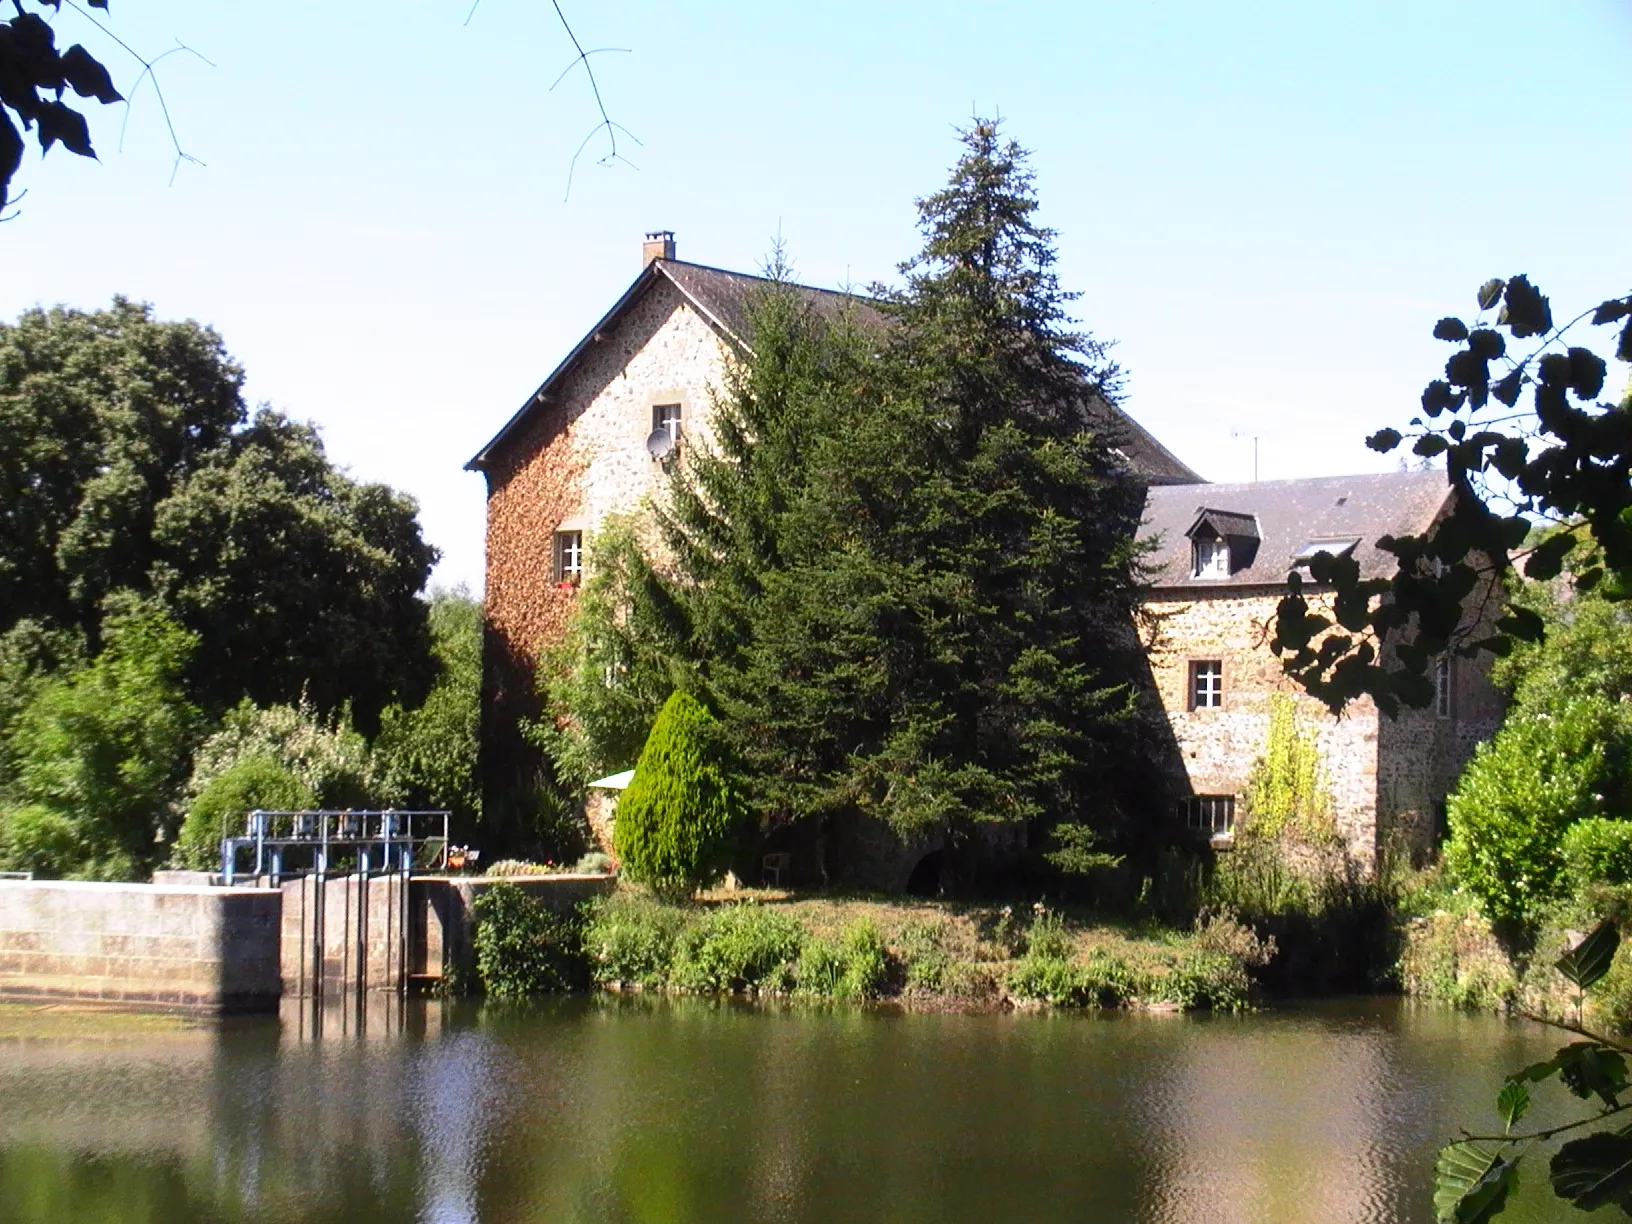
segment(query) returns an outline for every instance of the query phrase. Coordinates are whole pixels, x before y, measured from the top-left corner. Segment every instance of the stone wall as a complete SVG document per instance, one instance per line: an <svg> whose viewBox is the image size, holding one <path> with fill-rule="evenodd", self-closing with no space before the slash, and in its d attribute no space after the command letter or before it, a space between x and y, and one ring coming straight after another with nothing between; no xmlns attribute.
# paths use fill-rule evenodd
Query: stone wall
<svg viewBox="0 0 1632 1224"><path fill-rule="evenodd" d="M323 993L360 988L365 991L394 991L399 989L406 968L410 913L405 910L406 894L402 877L395 874L363 878L354 874L329 879L323 882L321 923L318 911L318 885L314 877L302 877L283 884L280 956L283 993L294 996L311 995L320 976Z"/></svg>
<svg viewBox="0 0 1632 1224"><path fill-rule="evenodd" d="M282 897L270 890L59 881L0 881L0 998L55 997L216 1012L276 1009L279 997L279 921Z"/></svg>

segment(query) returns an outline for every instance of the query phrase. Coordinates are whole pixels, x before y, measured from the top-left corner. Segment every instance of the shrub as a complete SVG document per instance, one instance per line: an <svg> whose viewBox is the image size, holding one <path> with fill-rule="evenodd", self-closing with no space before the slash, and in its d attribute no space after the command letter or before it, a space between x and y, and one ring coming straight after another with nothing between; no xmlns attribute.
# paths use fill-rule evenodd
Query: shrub
<svg viewBox="0 0 1632 1224"><path fill-rule="evenodd" d="M60 878L68 876L84 867L90 858L72 819L45 805L31 804L0 812L0 850L11 869L29 871L42 878Z"/></svg>
<svg viewBox="0 0 1632 1224"><path fill-rule="evenodd" d="M819 997L859 1001L874 998L881 992L888 974L888 958L883 939L872 920L862 919L846 928L836 941L807 939L801 949L794 973L796 992Z"/></svg>
<svg viewBox="0 0 1632 1224"><path fill-rule="evenodd" d="M789 914L750 903L717 907L679 938L671 979L686 989L709 991L785 990L794 984L798 961L807 937L803 926Z"/></svg>
<svg viewBox="0 0 1632 1224"><path fill-rule="evenodd" d="M583 946L595 981L608 984L636 984L648 987L664 986L669 978L677 941L686 924L685 912L638 895L619 893L590 907L583 935Z"/></svg>
<svg viewBox="0 0 1632 1224"><path fill-rule="evenodd" d="M1561 842L1560 853L1570 879L1578 889L1596 883L1624 884L1632 883L1632 821L1594 817L1578 821L1569 827Z"/></svg>
<svg viewBox="0 0 1632 1224"><path fill-rule="evenodd" d="M748 815L728 767L715 720L695 698L677 690L662 707L637 764L634 777L618 802L614 835L616 848L626 875L664 891L688 891L709 881L725 869L745 830Z"/></svg>
<svg viewBox="0 0 1632 1224"><path fill-rule="evenodd" d="M316 806L316 795L289 770L269 757L251 757L238 761L210 780L189 806L172 858L178 866L202 870L214 869L220 864L222 838L243 832L246 813L255 810L298 810Z"/></svg>
<svg viewBox="0 0 1632 1224"><path fill-rule="evenodd" d="M609 855L598 851L592 851L583 855L574 865L572 869L576 874L612 874L616 869L615 861Z"/></svg>
<svg viewBox="0 0 1632 1224"><path fill-rule="evenodd" d="M1133 1001L1141 992L1142 976L1120 959L1095 948L1084 962L1077 963L1056 955L1040 955L1030 951L1011 970L1008 981L1009 991L1017 997L1046 1002L1054 1006L1101 1008L1122 1006Z"/></svg>
<svg viewBox="0 0 1632 1224"><path fill-rule="evenodd" d="M904 925L897 936L897 951L905 970L907 989L933 993L943 990L947 986L951 958L944 945L947 925L943 922L915 920Z"/></svg>
<svg viewBox="0 0 1632 1224"><path fill-rule="evenodd" d="M195 755L188 791L191 796L200 796L213 780L243 760L267 758L287 769L314 795L319 805L330 808L371 808L396 802L401 797L383 780L377 762L366 740L352 728L344 714L326 720L311 705L258 707L246 701L227 713L219 730L207 738Z"/></svg>
<svg viewBox="0 0 1632 1224"><path fill-rule="evenodd" d="M1202 946L1192 946L1167 972L1156 979L1154 985L1158 1000L1175 1004L1187 1010L1242 1011L1248 1008L1251 982L1245 966L1238 960L1226 953Z"/></svg>
<svg viewBox="0 0 1632 1224"><path fill-rule="evenodd" d="M487 877L499 878L537 876L561 872L563 869L553 864L514 859L500 859L490 864L483 873Z"/></svg>
<svg viewBox="0 0 1632 1224"><path fill-rule="evenodd" d="M13 808L9 838L20 867L50 874L109 879L135 878L157 857L157 834L173 832L171 804L197 728L197 711L183 696L179 681L197 640L154 609L135 600L120 598L104 626L103 651L87 664L59 671L34 687L6 733L15 775L4 780Z"/></svg>
<svg viewBox="0 0 1632 1224"><path fill-rule="evenodd" d="M1606 748L1615 734L1616 712L1608 701L1594 696L1566 701L1551 709L1517 711L1491 741L1480 745L1448 803L1450 838L1444 855L1448 874L1477 897L1485 913L1499 923L1527 926L1534 921L1543 905L1561 895L1564 869L1561 845L1567 827L1580 819L1602 816Z"/></svg>
<svg viewBox="0 0 1632 1224"><path fill-rule="evenodd" d="M1407 994L1464 1008L1483 1010L1504 1010L1518 994L1518 978L1511 961L1493 933L1488 919L1476 912L1456 913L1442 911L1411 921L1400 960L1400 981Z"/></svg>
<svg viewBox="0 0 1632 1224"><path fill-rule="evenodd" d="M474 904L476 919L475 945L478 979L484 993L496 999L515 999L576 989L586 982L580 923L572 917L555 914L513 884L500 883L479 894Z"/></svg>

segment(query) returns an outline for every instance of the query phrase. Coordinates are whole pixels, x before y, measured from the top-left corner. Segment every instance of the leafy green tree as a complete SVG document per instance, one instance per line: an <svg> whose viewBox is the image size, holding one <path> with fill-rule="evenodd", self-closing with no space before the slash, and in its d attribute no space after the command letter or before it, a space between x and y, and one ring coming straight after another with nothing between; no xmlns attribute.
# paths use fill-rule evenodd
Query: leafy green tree
<svg viewBox="0 0 1632 1224"><path fill-rule="evenodd" d="M221 862L221 844L223 837L243 834L246 814L254 810L287 811L318 807L317 795L286 766L267 756L243 758L212 778L190 804L176 842L173 860L177 866L200 870L215 870Z"/></svg>
<svg viewBox="0 0 1632 1224"><path fill-rule="evenodd" d="M408 710L397 704L386 708L374 747L380 759L387 788L400 795L409 807L446 808L453 812L458 836L468 839L478 827L481 814L481 789L478 771L478 741L482 672L483 615L481 603L462 591L436 591L431 598L430 623L438 674L422 704Z"/></svg>
<svg viewBox="0 0 1632 1224"><path fill-rule="evenodd" d="M1626 369L1613 379L1606 359L1571 338L1580 325L1618 328L1612 359L1632 363L1632 295L1610 299L1556 324L1549 300L1524 276L1490 280L1479 288L1474 324L1448 316L1434 325L1436 339L1458 346L1446 362L1444 377L1429 383L1407 431L1384 427L1367 440L1376 451L1391 452L1410 436L1415 455L1444 460L1454 499L1450 512L1423 534L1378 540L1398 561L1393 577L1362 580L1354 558L1319 557L1310 568L1314 581L1329 588L1330 612L1313 610L1296 574L1277 613L1275 644L1289 673L1336 712L1352 699L1369 694L1385 712L1428 705L1434 694L1428 670L1441 655L1508 654L1518 642L1538 640L1545 627L1534 610L1518 605L1497 617L1500 590L1520 562L1529 579L1551 580L1576 556L1575 587L1623 600L1632 594L1632 395L1618 404L1600 397L1607 388L1627 387ZM1532 529L1537 519L1563 527L1536 541ZM1470 615L1469 600L1479 604L1491 616Z"/></svg>
<svg viewBox="0 0 1632 1224"><path fill-rule="evenodd" d="M160 834L172 832L169 803L183 775L198 727L198 712L186 699L179 682L196 639L152 606L127 597L117 600L104 627L104 649L87 664L55 673L42 682L15 719L7 734L16 774L5 783L5 809L0 818L7 856L14 865L44 873L69 873L87 878L134 879L158 858Z"/></svg>
<svg viewBox="0 0 1632 1224"><path fill-rule="evenodd" d="M8 201L11 182L21 164L25 148L22 132L34 130L43 155L59 142L70 151L85 157L95 157L85 117L63 98L66 90L108 105L122 100L105 67L79 43L59 51L51 26L36 12L26 11L21 0L15 0L15 15L0 25L0 211ZM32 0L36 9L57 8L61 0ZM109 0L86 0L91 7L106 10Z"/></svg>
<svg viewBox="0 0 1632 1224"><path fill-rule="evenodd" d="M32 310L0 329L0 634L24 619L82 631L93 653L99 646L107 598L120 590L157 598L170 616L199 638L185 680L193 699L215 713L247 696L263 705L308 699L327 712L348 701L366 727L392 699L418 703L432 674L426 606L418 597L436 554L421 538L413 501L385 487L355 482L331 465L314 430L263 408L249 421L241 394L243 376L214 332L195 323L158 322L148 308L118 298L108 311Z"/></svg>
<svg viewBox="0 0 1632 1224"><path fill-rule="evenodd" d="M697 699L678 689L662 707L636 766L634 778L619 799L614 830L615 846L624 871L632 880L665 891L686 891L710 882L727 868L750 822L713 716Z"/></svg>

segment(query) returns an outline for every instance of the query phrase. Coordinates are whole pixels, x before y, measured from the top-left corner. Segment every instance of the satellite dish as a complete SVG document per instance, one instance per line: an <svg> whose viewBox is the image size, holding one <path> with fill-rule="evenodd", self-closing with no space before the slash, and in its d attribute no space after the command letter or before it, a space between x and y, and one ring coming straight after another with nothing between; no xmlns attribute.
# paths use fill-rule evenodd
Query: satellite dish
<svg viewBox="0 0 1632 1224"><path fill-rule="evenodd" d="M676 448L676 442L668 427L659 427L650 433L646 441L646 449L653 459L660 460L668 458Z"/></svg>

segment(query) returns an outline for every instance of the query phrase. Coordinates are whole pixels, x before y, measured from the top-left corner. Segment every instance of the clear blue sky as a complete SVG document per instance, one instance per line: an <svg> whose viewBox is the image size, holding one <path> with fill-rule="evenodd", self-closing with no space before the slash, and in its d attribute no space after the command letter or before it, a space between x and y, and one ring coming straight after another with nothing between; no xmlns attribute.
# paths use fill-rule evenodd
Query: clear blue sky
<svg viewBox="0 0 1632 1224"><path fill-rule="evenodd" d="M136 93L122 152L119 109L93 120L100 165L61 152L25 160L21 216L0 228L0 317L38 303L98 307L118 292L215 325L249 372L249 396L320 424L332 454L356 473L412 491L444 559L437 580L481 589L483 482L460 468L637 273L642 230L676 229L682 258L753 271L781 232L803 280L829 285L886 279L916 248L912 200L938 187L956 153L953 125L998 110L1033 153L1046 222L1059 229L1062 277L1094 333L1117 341L1133 414L1211 480L1250 480L1255 433L1263 479L1384 468L1361 440L1375 426L1405 421L1444 356L1427 331L1442 313L1471 311L1474 286L1489 276L1528 272L1562 309L1632 289L1631 3L1627 0L1263 2L1156 0L1062 3L562 3L586 45L631 48L595 59L611 114L644 143L624 146L639 168L596 169L592 142L564 199L571 155L597 118L581 76L548 89L572 54L547 0L482 0L467 27L468 0L401 5L114 0L108 21L125 40L151 55L181 39L216 66L175 54L159 67L182 147L208 164L172 170L168 137L148 86ZM66 9L59 35L96 48L129 93L134 65Z"/></svg>

